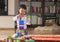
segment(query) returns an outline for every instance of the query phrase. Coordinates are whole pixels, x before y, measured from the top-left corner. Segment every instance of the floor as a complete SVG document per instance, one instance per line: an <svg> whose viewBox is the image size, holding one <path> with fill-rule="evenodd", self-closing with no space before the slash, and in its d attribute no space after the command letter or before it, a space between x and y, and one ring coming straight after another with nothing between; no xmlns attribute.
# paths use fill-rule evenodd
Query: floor
<svg viewBox="0 0 60 42"><path fill-rule="evenodd" d="M8 36L12 36L14 34L14 30L0 30L0 40L2 40L8 37Z"/></svg>
<svg viewBox="0 0 60 42"><path fill-rule="evenodd" d="M29 28L28 30L28 34L34 35L32 34L37 35L44 35L49 34L56 35L54 34L60 35L60 26L54 25L50 26L45 26L43 27L39 26L33 29L34 28ZM15 30L13 29L9 30L11 29L6 30L8 29L4 30L1 30L0 28L0 40L2 40L8 37L8 36L12 36L15 32Z"/></svg>

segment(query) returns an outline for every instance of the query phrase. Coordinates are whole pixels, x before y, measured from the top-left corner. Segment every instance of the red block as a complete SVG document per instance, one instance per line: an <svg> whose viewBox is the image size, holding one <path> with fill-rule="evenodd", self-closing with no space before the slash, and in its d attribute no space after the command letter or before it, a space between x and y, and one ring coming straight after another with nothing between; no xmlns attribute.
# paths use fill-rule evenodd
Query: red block
<svg viewBox="0 0 60 42"><path fill-rule="evenodd" d="M19 41L22 42L24 42L24 40Z"/></svg>

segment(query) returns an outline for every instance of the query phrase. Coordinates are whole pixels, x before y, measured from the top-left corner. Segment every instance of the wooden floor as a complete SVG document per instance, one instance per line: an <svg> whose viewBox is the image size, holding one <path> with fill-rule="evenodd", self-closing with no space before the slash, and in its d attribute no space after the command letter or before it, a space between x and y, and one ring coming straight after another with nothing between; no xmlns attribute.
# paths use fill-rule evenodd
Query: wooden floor
<svg viewBox="0 0 60 42"><path fill-rule="evenodd" d="M14 30L0 30L0 40L2 40L8 37L9 36L11 36L15 33Z"/></svg>

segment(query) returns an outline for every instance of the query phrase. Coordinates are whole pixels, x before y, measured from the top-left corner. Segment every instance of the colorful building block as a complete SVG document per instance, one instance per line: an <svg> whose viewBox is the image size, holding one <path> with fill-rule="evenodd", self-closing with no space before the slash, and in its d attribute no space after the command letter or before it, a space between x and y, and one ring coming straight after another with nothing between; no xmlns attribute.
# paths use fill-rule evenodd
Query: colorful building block
<svg viewBox="0 0 60 42"><path fill-rule="evenodd" d="M24 30L24 26L20 26L19 29L20 30Z"/></svg>
<svg viewBox="0 0 60 42"><path fill-rule="evenodd" d="M36 42L32 39L28 39L30 40L25 40L25 42Z"/></svg>
<svg viewBox="0 0 60 42"><path fill-rule="evenodd" d="M24 33L24 30L19 30L19 32Z"/></svg>
<svg viewBox="0 0 60 42"><path fill-rule="evenodd" d="M24 20L20 19L19 22L20 25L24 25Z"/></svg>

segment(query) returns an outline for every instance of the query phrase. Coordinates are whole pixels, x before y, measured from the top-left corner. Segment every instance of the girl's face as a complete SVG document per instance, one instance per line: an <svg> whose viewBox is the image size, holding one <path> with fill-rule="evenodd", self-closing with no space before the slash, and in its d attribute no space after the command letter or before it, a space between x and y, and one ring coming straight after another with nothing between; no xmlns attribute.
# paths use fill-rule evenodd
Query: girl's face
<svg viewBox="0 0 60 42"><path fill-rule="evenodd" d="M19 14L22 15L24 15L26 12L26 10L22 8L19 9Z"/></svg>
<svg viewBox="0 0 60 42"><path fill-rule="evenodd" d="M25 9L21 8L20 7L19 12L20 17L24 17L24 15L26 11Z"/></svg>

